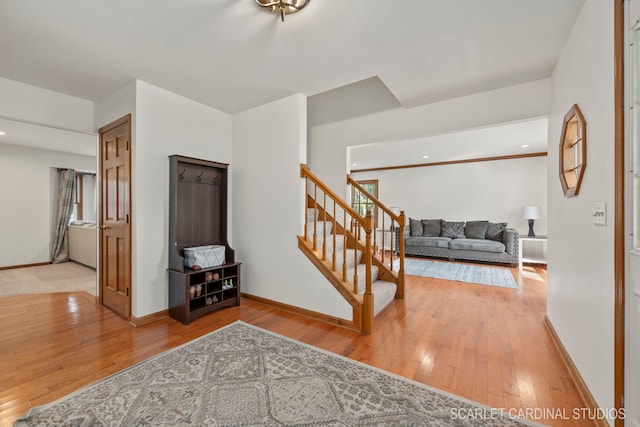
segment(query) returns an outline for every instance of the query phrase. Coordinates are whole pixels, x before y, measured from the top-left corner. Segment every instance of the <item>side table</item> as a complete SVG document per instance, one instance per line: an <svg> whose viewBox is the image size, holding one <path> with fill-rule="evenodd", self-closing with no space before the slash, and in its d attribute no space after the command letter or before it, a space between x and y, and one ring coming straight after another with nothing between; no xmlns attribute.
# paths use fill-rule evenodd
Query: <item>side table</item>
<svg viewBox="0 0 640 427"><path fill-rule="evenodd" d="M547 264L547 236L537 236L533 237L525 236L519 236L519 268L522 269L523 263L542 264Z"/></svg>

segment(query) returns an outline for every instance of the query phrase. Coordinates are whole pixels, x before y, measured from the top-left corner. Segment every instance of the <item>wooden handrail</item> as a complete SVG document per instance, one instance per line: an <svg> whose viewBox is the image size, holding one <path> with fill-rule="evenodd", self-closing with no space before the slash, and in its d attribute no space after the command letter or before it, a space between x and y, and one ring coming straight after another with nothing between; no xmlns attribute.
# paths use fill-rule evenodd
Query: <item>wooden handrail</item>
<svg viewBox="0 0 640 427"><path fill-rule="evenodd" d="M332 199L344 210L351 216L355 218L362 226L365 226L365 218L361 216L358 212L345 202L333 191L328 187L316 176L315 176L305 164L301 163L300 166L300 174L301 178L307 178L310 180L326 194Z"/></svg>

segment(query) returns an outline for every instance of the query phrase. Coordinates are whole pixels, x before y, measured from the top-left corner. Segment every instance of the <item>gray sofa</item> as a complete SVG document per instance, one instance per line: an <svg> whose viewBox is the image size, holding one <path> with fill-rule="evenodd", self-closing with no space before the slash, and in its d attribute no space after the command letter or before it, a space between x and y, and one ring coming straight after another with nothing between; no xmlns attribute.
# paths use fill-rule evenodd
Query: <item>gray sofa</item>
<svg viewBox="0 0 640 427"><path fill-rule="evenodd" d="M414 220L410 218L409 223L403 231L405 243L404 248L405 255L416 255L430 257L445 258L451 260L477 261L495 263L507 263L515 267L518 263L518 232L514 229L508 228L506 223L494 223L487 221L452 222L439 219ZM396 229L396 248L399 248L399 230Z"/></svg>

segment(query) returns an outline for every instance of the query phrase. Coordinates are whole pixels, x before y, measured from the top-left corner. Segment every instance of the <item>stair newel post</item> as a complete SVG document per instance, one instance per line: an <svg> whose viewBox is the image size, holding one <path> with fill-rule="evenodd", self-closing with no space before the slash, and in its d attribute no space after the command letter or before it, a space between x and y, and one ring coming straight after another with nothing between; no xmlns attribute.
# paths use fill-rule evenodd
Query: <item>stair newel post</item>
<svg viewBox="0 0 640 427"><path fill-rule="evenodd" d="M372 243L371 236L373 229L373 217L371 211L367 210L364 220L365 236L365 249L364 253L366 269L365 278L365 290L363 298L363 317L362 328L364 333L370 333L372 329L373 319L373 311L374 297L372 291Z"/></svg>
<svg viewBox="0 0 640 427"><path fill-rule="evenodd" d="M354 260L353 264L354 268L353 281L352 279L353 287L353 292L357 294L358 292L358 270L357 266L358 262L357 257L357 242L361 241L360 240L361 236L360 230L362 229L358 226L355 230L355 240L353 252L353 256Z"/></svg>
<svg viewBox="0 0 640 427"><path fill-rule="evenodd" d="M396 293L396 298L400 299L404 299L405 285L405 270L404 266L405 260L405 251L404 232L405 222L406 220L404 211L401 211L398 222L399 224L399 246L398 250L399 254L399 262L398 281Z"/></svg>
<svg viewBox="0 0 640 427"><path fill-rule="evenodd" d="M304 188L305 211L304 216L304 240L308 242L308 220L309 198L309 178L307 174L306 175L305 165L301 163L300 166L300 177L305 179Z"/></svg>

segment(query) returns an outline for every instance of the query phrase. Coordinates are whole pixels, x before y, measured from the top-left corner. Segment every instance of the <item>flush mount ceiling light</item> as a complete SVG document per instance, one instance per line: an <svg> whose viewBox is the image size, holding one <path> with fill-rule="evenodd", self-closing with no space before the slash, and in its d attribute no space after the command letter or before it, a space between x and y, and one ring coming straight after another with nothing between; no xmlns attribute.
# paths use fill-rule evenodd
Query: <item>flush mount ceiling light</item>
<svg viewBox="0 0 640 427"><path fill-rule="evenodd" d="M311 0L289 0L285 1L281 0L277 1L267 0L256 0L256 3L260 6L274 13L280 14L282 20L284 23L285 14L289 14L294 13L304 8Z"/></svg>

